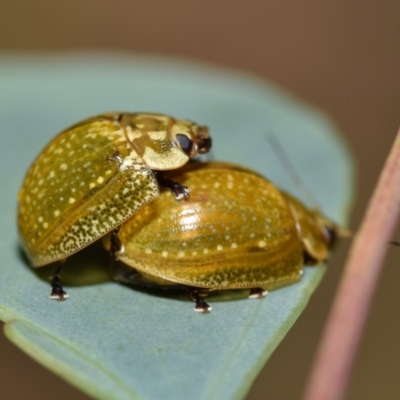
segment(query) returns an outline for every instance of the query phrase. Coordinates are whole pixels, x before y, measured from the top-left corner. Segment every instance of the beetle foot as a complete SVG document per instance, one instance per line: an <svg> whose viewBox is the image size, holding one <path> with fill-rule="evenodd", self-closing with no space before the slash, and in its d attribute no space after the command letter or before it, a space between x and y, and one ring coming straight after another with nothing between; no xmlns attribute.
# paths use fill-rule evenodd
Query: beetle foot
<svg viewBox="0 0 400 400"><path fill-rule="evenodd" d="M60 283L60 280L58 275L56 275L52 277L51 282L52 289L51 293L49 297L52 299L59 300L64 300L68 298L69 296L63 289Z"/></svg>
<svg viewBox="0 0 400 400"><path fill-rule="evenodd" d="M51 293L49 297L51 299L60 300L64 300L68 298L69 296L63 289L61 285L56 286L52 285L52 289Z"/></svg>
<svg viewBox="0 0 400 400"><path fill-rule="evenodd" d="M252 298L265 298L268 293L269 292L261 288L251 288L250 291L249 296L247 297Z"/></svg>
<svg viewBox="0 0 400 400"><path fill-rule="evenodd" d="M172 188L171 189L173 192L175 196L176 200L181 200L189 197L189 191L188 187L185 186L178 183L174 183L175 186Z"/></svg>
<svg viewBox="0 0 400 400"><path fill-rule="evenodd" d="M198 292L194 291L192 292L190 292L189 295L191 298L196 304L194 311L203 313L207 313L211 312L212 308L200 295Z"/></svg>
<svg viewBox="0 0 400 400"><path fill-rule="evenodd" d="M63 259L57 264L51 277L51 285L52 289L51 293L49 297L52 299L60 300L64 300L68 298L69 296L63 289L63 288L60 282L60 275L64 265L66 259Z"/></svg>
<svg viewBox="0 0 400 400"><path fill-rule="evenodd" d="M188 187L185 186L171 180L163 177L160 173L157 173L156 175L159 185L165 188L169 189L173 192L176 199L177 200L181 200L189 197L189 191Z"/></svg>

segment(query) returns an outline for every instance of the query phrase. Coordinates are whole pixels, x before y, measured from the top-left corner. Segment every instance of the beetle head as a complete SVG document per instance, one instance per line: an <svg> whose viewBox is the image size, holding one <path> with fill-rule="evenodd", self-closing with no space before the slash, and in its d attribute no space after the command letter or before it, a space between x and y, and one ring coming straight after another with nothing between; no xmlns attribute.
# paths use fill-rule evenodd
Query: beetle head
<svg viewBox="0 0 400 400"><path fill-rule="evenodd" d="M317 223L321 230L322 236L326 242L327 243L327 247L330 249L334 246L337 241L339 235L338 228L334 223L327 218L320 214L317 217Z"/></svg>
<svg viewBox="0 0 400 400"><path fill-rule="evenodd" d="M177 120L172 126L170 131L171 139L175 146L182 150L187 156L191 158L199 154L207 153L211 147L212 141L207 127L197 125L189 121Z"/></svg>

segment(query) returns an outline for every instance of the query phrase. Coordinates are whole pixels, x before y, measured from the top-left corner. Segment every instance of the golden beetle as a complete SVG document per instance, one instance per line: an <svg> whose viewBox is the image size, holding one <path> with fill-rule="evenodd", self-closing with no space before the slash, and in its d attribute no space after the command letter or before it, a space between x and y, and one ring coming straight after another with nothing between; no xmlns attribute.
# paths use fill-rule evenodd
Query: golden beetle
<svg viewBox="0 0 400 400"><path fill-rule="evenodd" d="M141 207L159 195L159 185L169 187L179 200L188 194L186 187L158 175L153 171L164 171L181 167L192 157L199 153L205 153L210 149L211 141L207 128L186 120L175 119L166 115L146 113L108 113L87 119L63 131L48 144L33 163L27 173L18 196L18 228L23 247L32 265L38 267L63 259L85 247L128 219ZM59 283L59 268L53 275L51 297L57 299L67 297Z"/></svg>
<svg viewBox="0 0 400 400"><path fill-rule="evenodd" d="M136 214L103 240L105 247L111 251L115 259L115 280L151 287L176 288L185 288L196 303L195 311L208 312L211 308L200 295L212 290L250 288L250 297L263 297L266 293L262 288L273 288L299 280L302 276L304 263L313 264L325 261L339 231L336 225L316 211L310 210L293 197L277 188L266 179L250 170L232 164L211 162L207 163L189 164L182 168L168 173L169 179L176 179L191 188L190 197L180 202L175 201L171 193L165 191L154 201L139 210Z"/></svg>

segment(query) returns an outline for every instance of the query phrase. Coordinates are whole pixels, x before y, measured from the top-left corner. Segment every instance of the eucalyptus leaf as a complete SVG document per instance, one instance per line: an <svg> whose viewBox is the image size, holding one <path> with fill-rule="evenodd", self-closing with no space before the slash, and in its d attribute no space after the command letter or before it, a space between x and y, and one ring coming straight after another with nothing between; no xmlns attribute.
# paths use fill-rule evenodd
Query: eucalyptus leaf
<svg viewBox="0 0 400 400"><path fill-rule="evenodd" d="M326 214L341 224L345 221L353 184L352 166L347 151L331 123L318 112L263 81L226 70L163 58L104 53L30 56L6 55L0 56L0 86L1 184L0 211L1 215L0 318L6 322L5 331L8 338L37 361L93 397L101 399L228 399L243 398L263 365L303 310L324 272L325 266L306 267L302 281L273 291L263 300L249 300L246 291L229 291L213 294L208 298L214 309L210 314L195 314L191 301L185 297L127 287L111 281L108 272L108 256L98 242L68 259L62 281L71 298L63 302L48 300L50 267L31 269L20 247L15 222L17 193L27 168L43 147L58 132L72 123L104 111L156 111L192 120L209 126L214 140L212 157L217 160L234 162L254 169L268 177L279 186L302 198L264 137L272 132L278 137L288 156Z"/></svg>

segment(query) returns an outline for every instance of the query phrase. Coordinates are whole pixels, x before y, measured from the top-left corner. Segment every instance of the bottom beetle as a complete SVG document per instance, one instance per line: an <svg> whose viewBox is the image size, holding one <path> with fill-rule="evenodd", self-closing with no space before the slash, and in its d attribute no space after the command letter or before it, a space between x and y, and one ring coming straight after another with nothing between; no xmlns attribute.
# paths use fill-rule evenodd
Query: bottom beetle
<svg viewBox="0 0 400 400"><path fill-rule="evenodd" d="M105 246L115 257L115 280L152 287L185 289L196 303L195 311L207 312L212 309L202 297L208 291L226 289L250 289L250 297L263 297L266 293L262 288L270 289L297 281L301 278L304 264L313 264L327 260L329 250L335 241L338 230L335 225L316 211L309 210L296 199L277 188L263 177L247 169L227 163L210 162L188 165L167 175L170 179L178 179L183 184L191 188L190 197L178 203L170 192L164 190L158 198L141 209L117 230L104 239Z"/></svg>

